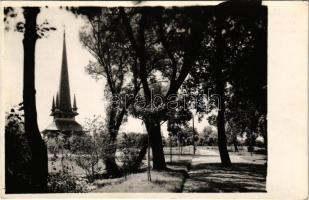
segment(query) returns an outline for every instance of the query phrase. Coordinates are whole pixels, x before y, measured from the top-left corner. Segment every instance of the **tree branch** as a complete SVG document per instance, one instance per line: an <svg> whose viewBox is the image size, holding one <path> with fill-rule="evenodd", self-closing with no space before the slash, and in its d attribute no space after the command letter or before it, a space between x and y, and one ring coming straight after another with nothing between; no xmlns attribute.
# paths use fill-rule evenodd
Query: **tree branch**
<svg viewBox="0 0 309 200"><path fill-rule="evenodd" d="M161 11L158 16L159 28L158 33L160 41L161 40L163 47L167 53L168 56L171 61L172 65L172 73L170 86L175 81L177 70L177 63L167 43L166 38L164 35L163 25L162 18L162 11Z"/></svg>

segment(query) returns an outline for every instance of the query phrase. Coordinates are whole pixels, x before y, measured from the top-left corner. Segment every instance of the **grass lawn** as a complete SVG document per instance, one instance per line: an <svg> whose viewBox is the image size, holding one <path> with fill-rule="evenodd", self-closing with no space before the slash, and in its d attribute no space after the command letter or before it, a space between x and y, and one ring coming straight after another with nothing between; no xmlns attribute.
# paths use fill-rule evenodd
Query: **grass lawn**
<svg viewBox="0 0 309 200"><path fill-rule="evenodd" d="M73 169L69 170L72 175L79 178L83 182L81 186L89 189L84 192L107 193L140 193L152 193L159 192L163 193L172 192L266 192L267 155L256 152L253 153L247 152L245 148L240 148L238 152L229 151L229 153L233 166L229 168L223 167L220 163L220 159L218 147L202 147L197 147L196 155L185 154L179 155L179 148L175 147L171 151L177 155L172 155L172 163L170 160L170 155L165 155L165 159L167 163L168 170L164 171L157 171L151 170L151 181L148 182L146 166L147 160L144 160L141 169L139 173L130 174L126 177L116 178L106 178L96 179L93 183L86 182L84 170L79 167L73 159L65 161L69 166L73 166ZM49 161L49 172L52 173L61 170L61 163L59 159L55 162ZM100 166L99 174L105 173L103 161L101 159L98 165ZM183 147L183 153L193 151L193 146ZM169 153L169 149L165 148L165 153Z"/></svg>
<svg viewBox="0 0 309 200"><path fill-rule="evenodd" d="M267 166L266 164L267 156L262 154L253 153L252 155L244 149L238 152L229 152L230 158L232 162L232 167L222 167L218 150L214 148L203 148L198 148L199 154L192 159L191 165L191 169L188 174L184 187L183 192L266 192L266 182Z"/></svg>
<svg viewBox="0 0 309 200"><path fill-rule="evenodd" d="M91 192L111 193L116 192L140 192L144 193L151 192L162 192L160 193L169 192L181 192L183 187L184 182L191 160L187 157L182 157L179 159L174 158L174 162L170 163L167 163L168 169L167 171L155 171L151 170L151 181L147 181L147 171L139 173L128 175L126 180L124 177L115 179L96 180L93 184L98 188Z"/></svg>

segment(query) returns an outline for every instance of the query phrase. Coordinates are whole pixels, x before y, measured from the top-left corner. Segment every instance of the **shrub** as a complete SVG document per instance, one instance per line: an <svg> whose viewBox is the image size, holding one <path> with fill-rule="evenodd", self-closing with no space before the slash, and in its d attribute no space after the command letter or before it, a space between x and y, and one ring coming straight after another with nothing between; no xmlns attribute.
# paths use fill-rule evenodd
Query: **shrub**
<svg viewBox="0 0 309 200"><path fill-rule="evenodd" d="M71 144L71 148L72 152L77 155L74 158L74 159L77 165L81 167L85 172L85 174L89 182L93 182L96 176L96 175L101 168L97 166L100 159L100 146L92 136L86 135L82 135L84 136L73 136Z"/></svg>
<svg viewBox="0 0 309 200"><path fill-rule="evenodd" d="M24 129L23 114L18 111L22 109L20 108L16 109L12 108L9 113L6 113L5 136L5 174L6 178L5 181L6 189L6 193L21 193L29 190L28 188L31 182L30 172L29 165L30 167L31 154L29 145L25 135Z"/></svg>
<svg viewBox="0 0 309 200"><path fill-rule="evenodd" d="M75 180L76 178L67 173L62 172L64 171L60 171L53 174L49 174L48 179L48 192L55 193L59 193L76 192L80 192L77 187L76 180Z"/></svg>

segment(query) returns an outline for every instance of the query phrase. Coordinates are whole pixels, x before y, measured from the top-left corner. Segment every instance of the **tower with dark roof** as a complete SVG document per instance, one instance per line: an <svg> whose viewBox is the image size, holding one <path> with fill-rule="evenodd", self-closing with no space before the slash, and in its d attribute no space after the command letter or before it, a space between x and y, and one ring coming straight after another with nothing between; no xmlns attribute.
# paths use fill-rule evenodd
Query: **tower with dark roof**
<svg viewBox="0 0 309 200"><path fill-rule="evenodd" d="M49 115L53 116L53 121L42 133L48 137L62 133L70 135L76 133L82 133L83 131L81 125L75 121L75 116L78 116L75 94L74 95L73 104L73 108L71 102L70 89L69 78L67 58L66 46L65 35L64 31L63 38L63 43L62 60L60 78L59 89L56 95L56 102L55 100L54 96L52 100L51 114Z"/></svg>

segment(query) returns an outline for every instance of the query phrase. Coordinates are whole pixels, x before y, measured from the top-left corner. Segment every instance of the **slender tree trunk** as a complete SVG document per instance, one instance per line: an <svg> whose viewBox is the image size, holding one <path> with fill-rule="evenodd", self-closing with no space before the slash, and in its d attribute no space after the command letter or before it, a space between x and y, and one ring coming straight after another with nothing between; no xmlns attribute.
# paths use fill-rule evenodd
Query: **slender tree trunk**
<svg viewBox="0 0 309 200"><path fill-rule="evenodd" d="M224 166L231 166L231 163L227 148L227 144L225 128L225 97L224 93L225 87L225 81L223 77L223 73L222 71L224 64L224 42L223 40L221 30L222 32L222 26L223 20L220 15L221 15L220 10L218 10L217 20L216 25L216 29L217 31L215 37L216 55L214 69L215 86L217 94L219 97L218 104L219 108L217 118L218 140L218 144L220 155L221 160L221 164Z"/></svg>
<svg viewBox="0 0 309 200"><path fill-rule="evenodd" d="M231 166L231 163L227 148L227 143L225 129L225 123L224 116L225 106L223 102L221 103L221 107L218 112L217 120L218 138L218 144L220 155L221 160L221 164L226 167Z"/></svg>
<svg viewBox="0 0 309 200"><path fill-rule="evenodd" d="M237 141L235 140L233 140L233 143L235 151L236 152L240 151L238 150Z"/></svg>
<svg viewBox="0 0 309 200"><path fill-rule="evenodd" d="M142 145L142 149L141 149L137 158L132 168L133 171L137 171L140 166L140 165L146 154L147 150L148 144L147 140L144 140Z"/></svg>
<svg viewBox="0 0 309 200"><path fill-rule="evenodd" d="M25 7L23 12L25 19L25 29L23 42L24 54L24 79L23 86L24 84L23 93L24 110L25 120L25 132L28 140L32 155L31 162L31 169L32 183L31 183L33 191L28 192L39 193L46 192L47 190L48 161L47 154L47 149L39 131L37 121L36 101L35 94L36 94L35 87L35 45L38 38L36 31L36 22L37 16L40 11L40 9L36 7Z"/></svg>
<svg viewBox="0 0 309 200"><path fill-rule="evenodd" d="M170 146L170 161L172 164L172 139L171 138L172 138L170 134L170 141L169 140Z"/></svg>
<svg viewBox="0 0 309 200"><path fill-rule="evenodd" d="M255 140L256 140L255 136L253 135L254 133L252 130L250 137L250 148L251 156L254 151Z"/></svg>
<svg viewBox="0 0 309 200"><path fill-rule="evenodd" d="M264 146L266 153L268 148L266 147L268 147L267 144L268 144L267 137L267 133L264 133L263 136L264 142Z"/></svg>
<svg viewBox="0 0 309 200"><path fill-rule="evenodd" d="M225 106L224 99L223 86L222 82L218 76L217 78L217 90L219 97L221 97L219 101L219 107L220 107L218 112L217 119L218 139L218 144L220 155L221 160L221 164L224 166L230 166L232 165L230 159L227 148L227 142L225 128Z"/></svg>
<svg viewBox="0 0 309 200"><path fill-rule="evenodd" d="M166 164L163 149L161 132L160 127L160 121L157 119L151 118L151 117L146 120L145 121L146 128L148 133L150 137L150 141L152 149L153 163L153 169L158 170L165 170L166 168Z"/></svg>

